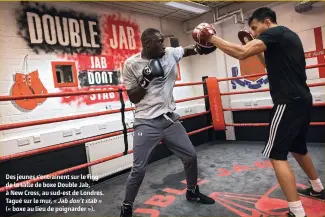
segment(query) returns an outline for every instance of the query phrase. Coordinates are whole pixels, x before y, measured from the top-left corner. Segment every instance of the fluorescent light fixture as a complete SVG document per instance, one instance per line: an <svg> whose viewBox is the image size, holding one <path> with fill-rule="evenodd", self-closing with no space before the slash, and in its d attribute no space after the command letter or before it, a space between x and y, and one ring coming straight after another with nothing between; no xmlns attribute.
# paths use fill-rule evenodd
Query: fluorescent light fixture
<svg viewBox="0 0 325 217"><path fill-rule="evenodd" d="M193 2L188 2L190 1L184 2L176 2L172 1L170 2L166 2L165 4L169 6L184 10L200 14L207 12L211 9L207 6Z"/></svg>

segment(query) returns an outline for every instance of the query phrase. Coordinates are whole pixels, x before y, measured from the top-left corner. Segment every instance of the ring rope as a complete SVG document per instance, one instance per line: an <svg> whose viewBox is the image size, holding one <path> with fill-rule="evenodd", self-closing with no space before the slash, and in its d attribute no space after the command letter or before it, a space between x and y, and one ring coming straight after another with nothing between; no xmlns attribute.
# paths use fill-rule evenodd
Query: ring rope
<svg viewBox="0 0 325 217"><path fill-rule="evenodd" d="M266 73L257 73L255 74L247 75L235 77L225 78L218 79L219 82L223 81L238 80L236 79L247 78L259 76L263 76L268 74ZM318 68L319 67L324 67L325 65L323 62L322 64L318 64L314 65L306 66L306 69Z"/></svg>
<svg viewBox="0 0 325 217"><path fill-rule="evenodd" d="M310 69L314 68L323 67L325 66L325 63L321 63L323 64L318 64L306 66L306 69Z"/></svg>
<svg viewBox="0 0 325 217"><path fill-rule="evenodd" d="M117 113L121 112L121 109L116 109L114 110L97 112L93 113L89 113L77 115L68 116L64 117L52 118L40 120L30 121L17 123L5 124L0 125L0 130L6 130L24 127L39 125L46 124L55 123L65 121L80 119L105 115ZM176 100L176 103L183 102L200 99L202 98L206 98L208 96L201 96L197 97L187 98L184 99ZM132 107L130 108L125 108L125 111L131 111L136 109Z"/></svg>
<svg viewBox="0 0 325 217"><path fill-rule="evenodd" d="M196 117L207 114L211 112L210 110L207 111L198 113L185 116L180 117L180 120L183 120L191 118Z"/></svg>
<svg viewBox="0 0 325 217"><path fill-rule="evenodd" d="M189 101L201 99L206 98L209 96L207 95L203 95L205 96L201 96L188 98L177 100L174 102L179 103Z"/></svg>
<svg viewBox="0 0 325 217"><path fill-rule="evenodd" d="M77 115L68 116L64 117L52 118L40 120L31 121L16 123L6 124L0 125L0 130L7 130L17 128L32 126L46 124L55 123L65 121L80 119L99 116L112 114L121 112L120 111L120 109L114 109L114 110L89 113ZM129 108L125 108L125 111L131 111L135 109L136 108L133 107Z"/></svg>
<svg viewBox="0 0 325 217"><path fill-rule="evenodd" d="M249 93L264 92L270 91L269 87L264 89L254 90L243 91L227 92L220 93L221 96L230 95L242 94ZM325 82L319 82L321 83L316 83L308 84L308 87L312 87L323 86L325 85Z"/></svg>
<svg viewBox="0 0 325 217"><path fill-rule="evenodd" d="M23 100L24 99L46 98L59 97L73 96L86 95L104 93L118 92L122 89L122 91L126 91L126 89L124 86L123 88L112 88L108 90L95 90L71 92L59 93L38 94L29 95L15 96L0 96L0 101ZM177 87L195 85L203 84L206 82L190 82L188 83L184 83L176 84L173 86Z"/></svg>
<svg viewBox="0 0 325 217"><path fill-rule="evenodd" d="M73 92L57 93L39 94L28 95L16 96L0 96L0 101L5 101L18 100L29 99L42 98L61 97L71 96L88 95L101 93L120 92L118 91L122 88L111 88L113 89L105 90L97 90L81 91ZM124 91L126 91L125 87L121 89Z"/></svg>
<svg viewBox="0 0 325 217"><path fill-rule="evenodd" d="M76 140L69 142L64 143L41 148L33 150L26 151L18 153L8 155L4 156L0 156L0 162L3 161L19 158L27 156L35 155L37 154L55 150L66 148L78 145L85 143L94 141L111 137L116 136L123 134L123 131L118 131L114 132L98 136L95 136L83 139ZM210 110L203 112L189 115L180 117L180 120L190 119L191 118L210 113ZM129 132L127 133L135 131L133 130L135 129L131 128L126 131Z"/></svg>
<svg viewBox="0 0 325 217"><path fill-rule="evenodd" d="M211 129L213 129L213 125L211 125L197 130L192 131L188 133L189 136L194 134L198 133Z"/></svg>
<svg viewBox="0 0 325 217"><path fill-rule="evenodd" d="M73 92L59 93L38 94L31 95L13 96L0 96L0 101L4 101L19 100L28 99L43 98L58 97L71 96L88 95L102 93L119 92L121 88L113 88L109 90L102 90L82 91ZM227 78L223 78L217 80L219 81L223 81L234 80L241 78L253 77L257 76L266 75L266 73L260 73L256 74L248 75L237 77ZM175 83L174 87L186 86L203 84L206 82L188 82L190 83L176 84ZM321 67L325 66L325 64L318 64L314 65L306 66L306 69ZM121 89L126 92L126 90L125 86Z"/></svg>
<svg viewBox="0 0 325 217"><path fill-rule="evenodd" d="M40 176L34 179L27 180L20 182L13 184L15 185L3 187L0 188L0 192L4 192L7 191L20 187L24 187L29 184L49 179L68 173L88 167L101 163L118 158L123 156L124 154L122 153L117 154L113 155L103 158L87 163L65 169L54 172L46 175ZM128 155L129 154L133 152L133 150L128 151Z"/></svg>
<svg viewBox="0 0 325 217"><path fill-rule="evenodd" d="M224 78L218 79L219 82L223 81L238 80L236 79L248 78L252 77L261 76L267 75L267 73L255 73L257 74L245 75L236 77Z"/></svg>
<svg viewBox="0 0 325 217"><path fill-rule="evenodd" d="M269 126L269 123L242 123L244 124L234 123L235 124L226 123L226 126L242 127L256 127L265 126ZM310 122L310 126L324 126L325 124L325 122Z"/></svg>
<svg viewBox="0 0 325 217"><path fill-rule="evenodd" d="M205 84L204 80L203 82L195 82L183 83L175 84L174 87L178 87L187 86L196 85Z"/></svg>
<svg viewBox="0 0 325 217"><path fill-rule="evenodd" d="M0 192L3 192L11 190L20 187L24 187L29 184L41 181L48 179L74 171L78 170L98 164L111 160L121 157L125 154L124 153L121 153L113 155L103 158L93 161L76 166L61 170L45 175L38 177L34 179L27 180L16 183L14 185L10 186L5 186L0 188ZM192 135L213 128L213 125L204 128L189 132L188 135ZM130 150L126 153L129 154L133 153L133 150Z"/></svg>
<svg viewBox="0 0 325 217"><path fill-rule="evenodd" d="M123 134L123 131L117 131L115 132L114 132L97 136L93 136L88 138L76 140L73 141L60 144L36 149L8 155L4 156L0 156L0 162L8 160L10 160L18 158L25 157L42 153L56 150L70 147L78 145L85 143L92 142L98 140L105 139L110 137L117 136ZM128 129L128 132L133 132L134 130L132 129Z"/></svg>
<svg viewBox="0 0 325 217"><path fill-rule="evenodd" d="M253 110L258 110L271 109L274 107L272 106L257 106L255 107L247 107L231 108L223 108L224 111L238 111ZM325 105L324 101L323 103L313 103L313 107L324 107Z"/></svg>

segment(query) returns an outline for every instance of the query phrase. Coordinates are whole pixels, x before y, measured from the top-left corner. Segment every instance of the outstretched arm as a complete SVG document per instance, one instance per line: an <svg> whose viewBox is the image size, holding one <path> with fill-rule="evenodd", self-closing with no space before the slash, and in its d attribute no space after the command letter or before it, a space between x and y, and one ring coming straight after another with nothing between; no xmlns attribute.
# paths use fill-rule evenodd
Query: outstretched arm
<svg viewBox="0 0 325 217"><path fill-rule="evenodd" d="M184 53L183 57L187 57L189 56L196 55L197 53L195 50L195 45L190 45L186 47L184 47Z"/></svg>
<svg viewBox="0 0 325 217"><path fill-rule="evenodd" d="M234 44L222 39L219 37L215 35L214 35L208 40L212 43L219 49L221 50L230 56L231 56L237 59L242 60L255 55L260 54L265 51L267 47L266 46L263 41L262 41L258 39L254 39L246 44L247 45L240 45Z"/></svg>
<svg viewBox="0 0 325 217"><path fill-rule="evenodd" d="M216 49L216 47L211 47L207 48L200 46L202 45L197 44L195 45L191 45L184 48L184 53L183 57L185 57L198 54L201 55L206 55L211 53L215 51Z"/></svg>

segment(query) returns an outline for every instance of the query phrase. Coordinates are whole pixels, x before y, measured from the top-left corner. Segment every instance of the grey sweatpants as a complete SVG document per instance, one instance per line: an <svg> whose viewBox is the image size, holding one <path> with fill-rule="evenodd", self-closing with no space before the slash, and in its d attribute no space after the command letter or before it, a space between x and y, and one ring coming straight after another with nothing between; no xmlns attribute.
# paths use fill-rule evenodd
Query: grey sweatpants
<svg viewBox="0 0 325 217"><path fill-rule="evenodd" d="M180 116L175 113L170 113L150 120L142 119L135 119L134 125L133 156L133 166L127 180L126 187L126 193L124 203L132 206L145 175L146 168L149 160L150 155L159 142L163 140L164 144L176 155L181 158L185 169L187 184L187 189L194 189L197 183L198 170L197 167L197 158L195 150L189 138L185 129L178 120Z"/></svg>

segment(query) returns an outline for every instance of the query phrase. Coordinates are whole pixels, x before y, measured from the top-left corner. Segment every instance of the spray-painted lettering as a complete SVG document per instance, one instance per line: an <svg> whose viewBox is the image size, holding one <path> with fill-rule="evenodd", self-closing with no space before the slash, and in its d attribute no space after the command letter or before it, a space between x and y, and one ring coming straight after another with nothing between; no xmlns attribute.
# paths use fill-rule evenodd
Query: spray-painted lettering
<svg viewBox="0 0 325 217"><path fill-rule="evenodd" d="M37 55L41 50L46 53L69 54L76 53L99 54L101 53L101 43L99 22L96 15L92 17L73 11L69 11L65 10L59 11L57 9L38 3L22 3L22 8L17 9L17 21L19 29L18 34L23 37L28 44Z"/></svg>
<svg viewBox="0 0 325 217"><path fill-rule="evenodd" d="M96 22L79 20L71 18L61 17L56 16L54 17L48 14L45 14L41 16L35 13L27 12L28 27L29 31L30 41L31 44L39 44L46 43L50 45L60 44L61 46L84 47L90 47L97 48L101 46L96 42L95 38L98 37L98 32L96 32L94 28L97 24ZM90 38L87 39L86 32L89 32ZM86 31L86 26L88 27Z"/></svg>
<svg viewBox="0 0 325 217"><path fill-rule="evenodd" d="M118 26L113 24L112 27L112 32L113 34L111 38L109 39L111 48L116 49L122 49L135 50L136 48L136 44L134 36L135 36L134 30L132 27L128 26L124 26L120 25Z"/></svg>

